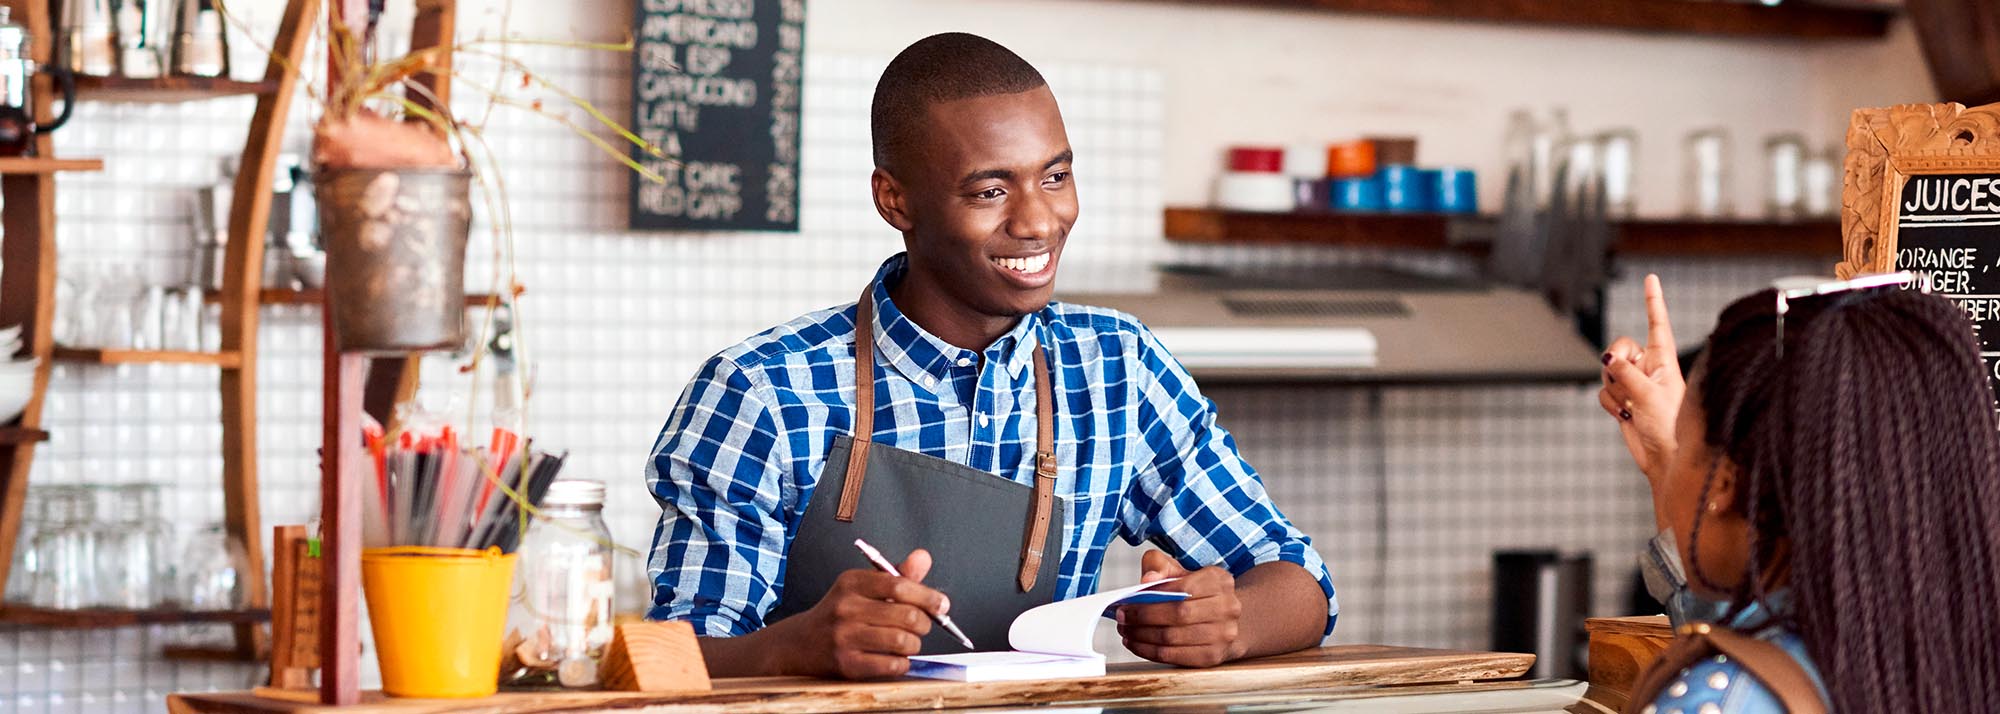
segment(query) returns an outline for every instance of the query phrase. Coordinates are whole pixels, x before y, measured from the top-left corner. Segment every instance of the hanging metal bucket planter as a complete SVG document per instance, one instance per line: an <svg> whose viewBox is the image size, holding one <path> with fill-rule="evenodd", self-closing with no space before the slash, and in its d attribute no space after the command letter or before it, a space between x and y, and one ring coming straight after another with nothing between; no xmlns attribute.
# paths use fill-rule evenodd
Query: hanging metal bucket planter
<svg viewBox="0 0 2000 714"><path fill-rule="evenodd" d="M338 349L347 352L394 353L453 347L463 344L465 332L463 269L471 216L469 171L428 169L405 170L341 169L323 170L315 175L316 194L327 253L327 306L332 312Z"/></svg>

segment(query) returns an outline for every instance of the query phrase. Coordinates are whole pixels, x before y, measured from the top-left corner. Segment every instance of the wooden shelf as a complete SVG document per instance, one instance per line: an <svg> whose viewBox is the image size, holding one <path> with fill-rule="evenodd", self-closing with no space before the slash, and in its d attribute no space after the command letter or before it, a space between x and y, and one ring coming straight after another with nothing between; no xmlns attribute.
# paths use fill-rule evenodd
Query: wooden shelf
<svg viewBox="0 0 2000 714"><path fill-rule="evenodd" d="M1454 249L1484 251L1485 245L1471 243L1455 243L1451 241L1453 221L1479 220L1475 217L1456 217L1443 214L1334 212L1328 211L1262 212L1199 208L1167 208L1162 226L1168 239L1181 242L1286 244L1291 243L1333 244L1350 247L1370 247L1436 250Z"/></svg>
<svg viewBox="0 0 2000 714"><path fill-rule="evenodd" d="M250 82L221 78L181 77L166 77L146 79L76 75L77 98L87 101L170 103L259 94L276 89L276 82L258 81Z"/></svg>
<svg viewBox="0 0 2000 714"><path fill-rule="evenodd" d="M106 365L135 364L186 364L209 365L228 368L239 367L241 363L241 354L233 352L210 353L206 352L134 350L57 347L53 352L54 359L61 361Z"/></svg>
<svg viewBox="0 0 2000 714"><path fill-rule="evenodd" d="M1804 0L1789 0L1773 7L1755 3L1682 0L1167 0L1175 2L1220 7L1260 6L1291 9L1451 20L1600 29L1649 33L1797 39L1885 38L1891 21L1902 13L1900 8L1877 3L1832 5Z"/></svg>
<svg viewBox="0 0 2000 714"><path fill-rule="evenodd" d="M58 172L94 172L103 170L103 160L98 158L75 159L64 159L37 157L0 157L0 174L46 174Z"/></svg>
<svg viewBox="0 0 2000 714"><path fill-rule="evenodd" d="M259 292L259 305L287 305L300 306L325 304L325 291L321 289L264 289ZM488 294L466 294L464 304L468 307L484 307L488 305L493 296ZM205 297L208 302L215 303L221 299L218 291L208 291Z"/></svg>
<svg viewBox="0 0 2000 714"><path fill-rule="evenodd" d="M128 610L99 608L68 610L13 606L0 607L0 627L44 628L49 629L97 629L162 624L250 624L266 622L270 619L270 610L265 608L230 611L144 610Z"/></svg>
<svg viewBox="0 0 2000 714"><path fill-rule="evenodd" d="M1245 244L1317 244L1347 247L1461 251L1481 255L1490 249L1482 237L1491 233L1493 217L1422 214L1323 212L1269 213L1198 208L1167 208L1163 226L1168 239L1178 242ZM1614 223L1618 235L1612 249L1623 255L1703 257L1799 257L1838 258L1841 245L1839 223L1830 219L1789 222L1751 221L1709 221L1686 219L1641 219Z"/></svg>
<svg viewBox="0 0 2000 714"><path fill-rule="evenodd" d="M255 662L263 660L263 656L253 650L248 652L231 646L169 646L162 649L161 656L164 660L186 662Z"/></svg>
<svg viewBox="0 0 2000 714"><path fill-rule="evenodd" d="M51 433L45 430L25 428L16 426L0 427L0 445L13 445L27 443L35 443L48 441Z"/></svg>
<svg viewBox="0 0 2000 714"><path fill-rule="evenodd" d="M1619 225L1620 237L1613 250L1627 255L1672 256L1754 257L1791 256L1839 259L1842 247L1841 227L1837 219L1784 222L1752 221L1709 221L1686 219L1651 219L1624 222Z"/></svg>

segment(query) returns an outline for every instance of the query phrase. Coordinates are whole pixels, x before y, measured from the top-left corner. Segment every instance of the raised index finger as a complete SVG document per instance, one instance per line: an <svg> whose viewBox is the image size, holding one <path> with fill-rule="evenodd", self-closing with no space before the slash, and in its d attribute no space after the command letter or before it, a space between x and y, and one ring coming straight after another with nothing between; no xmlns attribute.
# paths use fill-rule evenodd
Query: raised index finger
<svg viewBox="0 0 2000 714"><path fill-rule="evenodd" d="M1665 355L1676 355L1676 348L1668 310L1661 282L1657 275L1649 274L1646 278L1644 284L1645 303L1648 323L1648 343L1646 347L1648 351L1663 350Z"/></svg>

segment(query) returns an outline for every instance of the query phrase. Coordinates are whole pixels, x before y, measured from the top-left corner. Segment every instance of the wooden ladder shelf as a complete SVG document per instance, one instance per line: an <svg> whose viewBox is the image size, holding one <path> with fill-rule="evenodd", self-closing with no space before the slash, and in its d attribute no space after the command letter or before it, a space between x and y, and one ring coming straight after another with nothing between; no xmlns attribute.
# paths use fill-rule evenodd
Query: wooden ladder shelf
<svg viewBox="0 0 2000 714"><path fill-rule="evenodd" d="M169 363L208 365L220 370L225 530L251 553L243 578L246 602L243 610L200 619L235 625L235 648L221 652L191 651L178 654L200 658L256 659L264 656L269 640L260 623L269 617L258 498L255 401L258 330L264 239L270 214L273 177L305 50L320 12L320 0L289 0L278 33L271 45L274 57L260 82L174 78L143 80L92 78L79 81L79 100L174 102L254 93L257 103L236 176L225 254L225 276L220 294L222 345L218 352L155 352L57 348L53 342L56 247L54 237L54 172L102 168L99 161L43 158L0 158L0 189L5 192L4 233L0 254L8 269L0 283L0 324L24 324L27 347L42 360L36 374L34 396L13 430L41 436L42 411L53 361L93 364ZM17 542L36 438L0 439L0 559L0 584L5 582ZM115 627L159 621L195 621L157 613L95 610L66 611L0 606L0 623L44 627ZM34 57L44 63L50 58L51 3L47 0L6 0L17 18L23 18L35 40ZM53 85L45 74L34 78L37 116L52 117ZM54 149L49 136L37 137L35 157L49 157Z"/></svg>

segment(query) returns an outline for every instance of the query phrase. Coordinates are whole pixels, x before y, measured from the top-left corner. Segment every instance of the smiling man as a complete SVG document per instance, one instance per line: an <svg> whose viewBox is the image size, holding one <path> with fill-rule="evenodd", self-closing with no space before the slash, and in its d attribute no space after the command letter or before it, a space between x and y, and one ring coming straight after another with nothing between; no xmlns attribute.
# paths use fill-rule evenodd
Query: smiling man
<svg viewBox="0 0 2000 714"><path fill-rule="evenodd" d="M1160 589L1185 591L1188 600L1121 608L1118 629L1133 653L1160 662L1197 667L1312 646L1331 630L1337 610L1327 568L1306 537L1280 513L1187 373L1132 316L1050 300L1063 249L1079 210L1071 150L1056 100L1038 71L1009 50L977 36L955 33L921 39L892 60L878 84L872 107L873 201L884 220L902 234L905 253L887 259L856 303L803 316L719 353L702 367L668 420L647 469L648 485L663 509L650 564L655 590L651 617L693 622L712 675L784 674L868 678L903 675L913 654L963 650L932 618L949 614L981 650L1005 650L1008 623L1029 607L1095 592L1111 538L1158 546L1143 556L1142 581L1179 578ZM872 569L857 549L859 538L902 560L897 576Z"/></svg>

